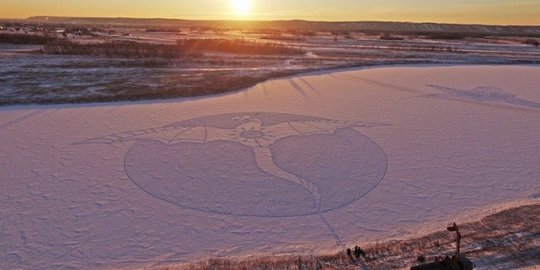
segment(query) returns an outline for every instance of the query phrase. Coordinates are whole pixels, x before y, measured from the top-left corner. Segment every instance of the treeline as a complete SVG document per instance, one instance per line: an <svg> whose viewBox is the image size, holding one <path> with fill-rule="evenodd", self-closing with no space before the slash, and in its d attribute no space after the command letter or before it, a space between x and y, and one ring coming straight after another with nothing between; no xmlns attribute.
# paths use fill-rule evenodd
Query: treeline
<svg viewBox="0 0 540 270"><path fill-rule="evenodd" d="M301 54L303 50L275 43L242 40L210 39L191 39L179 40L176 45L134 42L136 41L109 42L88 44L83 44L59 39L54 42L46 44L43 49L45 53L51 54L68 55L78 55L99 56L129 58L163 58L167 59L201 55L201 52L210 51L239 54L256 55L282 55Z"/></svg>
<svg viewBox="0 0 540 270"><path fill-rule="evenodd" d="M528 39L522 42L524 43L522 44L531 45L535 47L539 47L540 46L540 42L538 40L534 39Z"/></svg>
<svg viewBox="0 0 540 270"><path fill-rule="evenodd" d="M177 58L183 55L177 46L172 45L131 42L110 42L100 43L84 44L63 40L59 40L53 43L47 44L43 47L44 53L62 55L74 55L99 56L125 58L164 58L168 59L173 58Z"/></svg>
<svg viewBox="0 0 540 270"><path fill-rule="evenodd" d="M457 48L452 46L438 45L415 45L401 44L397 43L395 44L391 44L387 47L394 50L409 51L414 51L435 52L443 52L458 53L462 53L462 51L461 50Z"/></svg>
<svg viewBox="0 0 540 270"><path fill-rule="evenodd" d="M58 39L57 38L52 36L22 34L0 33L0 43L14 44L37 45L43 45L54 42Z"/></svg>
<svg viewBox="0 0 540 270"><path fill-rule="evenodd" d="M211 51L237 54L258 55L288 55L303 54L302 49L290 47L279 43L271 42L252 41L243 39L183 39L177 41L177 46L182 50L186 52L192 52Z"/></svg>
<svg viewBox="0 0 540 270"><path fill-rule="evenodd" d="M446 33L432 33L425 35L425 38L433 40L463 40L469 38L485 38L486 36L487 35L476 33L463 33L450 32Z"/></svg>
<svg viewBox="0 0 540 270"><path fill-rule="evenodd" d="M149 33L155 32L172 33L181 33L182 31L180 29L176 28L171 28L163 27L161 28L147 28L146 27L145 32L151 32Z"/></svg>

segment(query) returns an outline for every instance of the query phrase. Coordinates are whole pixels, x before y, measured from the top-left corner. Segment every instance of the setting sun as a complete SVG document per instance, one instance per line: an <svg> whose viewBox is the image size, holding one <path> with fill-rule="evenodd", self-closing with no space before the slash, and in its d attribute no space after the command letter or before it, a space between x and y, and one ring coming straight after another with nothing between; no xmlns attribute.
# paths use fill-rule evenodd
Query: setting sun
<svg viewBox="0 0 540 270"><path fill-rule="evenodd" d="M252 5L251 0L230 0L230 5L232 10L236 15L241 16L246 16L250 12L251 8Z"/></svg>

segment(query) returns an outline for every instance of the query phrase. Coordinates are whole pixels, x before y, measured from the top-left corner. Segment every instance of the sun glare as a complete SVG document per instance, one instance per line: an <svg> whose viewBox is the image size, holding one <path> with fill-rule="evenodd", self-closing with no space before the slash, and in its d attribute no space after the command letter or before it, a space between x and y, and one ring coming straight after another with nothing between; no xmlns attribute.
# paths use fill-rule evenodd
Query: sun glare
<svg viewBox="0 0 540 270"><path fill-rule="evenodd" d="M238 16L244 16L248 15L251 9L251 4L252 6L251 0L230 0L230 5L233 12Z"/></svg>

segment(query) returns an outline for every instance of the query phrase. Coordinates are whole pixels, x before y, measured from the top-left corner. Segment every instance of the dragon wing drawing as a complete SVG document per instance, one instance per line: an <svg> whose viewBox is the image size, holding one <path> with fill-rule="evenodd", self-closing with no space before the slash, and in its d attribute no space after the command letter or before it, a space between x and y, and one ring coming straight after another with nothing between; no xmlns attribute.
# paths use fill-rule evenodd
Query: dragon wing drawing
<svg viewBox="0 0 540 270"><path fill-rule="evenodd" d="M206 143L218 141L226 141L239 143L252 148L255 154L256 163L262 171L296 184L309 191L316 200L316 208L320 208L321 192L316 185L307 179L302 178L284 170L275 164L270 146L279 140L292 136L306 136L322 134L333 134L336 130L349 127L356 128L361 128L377 126L383 126L384 124L372 122L358 122L340 121L320 119L316 120L302 120L288 121L266 126L263 121L255 116L247 115L234 117L231 119L239 123L235 128L223 128L208 126L168 126L121 133L87 140L81 143L99 143L112 144L140 140L155 140L167 144L172 144L184 142L197 143Z"/></svg>

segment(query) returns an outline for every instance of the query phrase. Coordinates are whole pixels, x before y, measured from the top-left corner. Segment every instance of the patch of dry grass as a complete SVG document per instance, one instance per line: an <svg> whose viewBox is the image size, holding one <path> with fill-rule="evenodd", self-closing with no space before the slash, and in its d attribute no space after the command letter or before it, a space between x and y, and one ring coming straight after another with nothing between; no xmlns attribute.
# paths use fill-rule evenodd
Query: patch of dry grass
<svg viewBox="0 0 540 270"><path fill-rule="evenodd" d="M395 240L367 245L362 247L366 254L365 258L354 261L348 258L344 250L335 254L312 256L286 256L262 257L243 259L212 259L181 266L157 268L161 270L245 270L251 269L258 270L275 270L288 269L292 270L309 269L382 269L407 269L411 266L417 264L417 258L422 255L429 261L434 260L437 256L453 254L455 247L453 234L445 230L441 230L422 237L405 240ZM514 268L540 265L540 247L538 243L540 239L540 203L535 203L505 210L485 217L479 221L461 224L460 229L463 235L462 246L463 253L474 261L479 259L488 261L494 265L501 265Z"/></svg>
<svg viewBox="0 0 540 270"><path fill-rule="evenodd" d="M13 44L37 45L42 45L47 44L53 42L57 40L56 38L51 36L37 35L28 34L10 33L0 33L0 43Z"/></svg>
<svg viewBox="0 0 540 270"><path fill-rule="evenodd" d="M58 39L46 43L43 50L46 54L65 55L76 55L97 56L131 58L150 58L171 59L203 54L202 53L207 51L246 55L300 55L303 53L301 49L287 46L278 43L253 41L238 39L186 39L178 40L176 45L149 43L130 41L100 42L84 44L62 39Z"/></svg>

